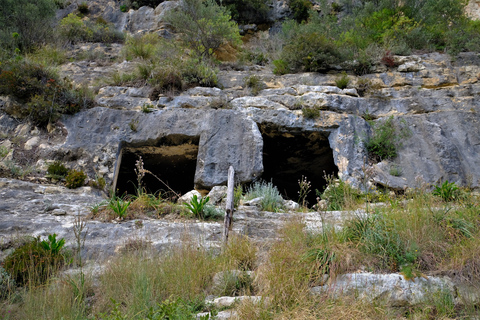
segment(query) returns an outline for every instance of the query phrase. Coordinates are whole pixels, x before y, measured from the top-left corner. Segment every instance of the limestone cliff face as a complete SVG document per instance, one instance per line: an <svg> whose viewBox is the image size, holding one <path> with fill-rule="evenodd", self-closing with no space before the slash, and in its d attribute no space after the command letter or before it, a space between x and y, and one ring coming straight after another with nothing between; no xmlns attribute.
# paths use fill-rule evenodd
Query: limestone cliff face
<svg viewBox="0 0 480 320"><path fill-rule="evenodd" d="M446 180L473 187L480 186L480 107L478 101L480 90L480 58L475 54L461 54L454 63L445 55L435 53L418 56L396 57L399 67L389 69L379 65L377 72L362 77L368 80L370 90L361 97L356 91L360 78L351 75L349 88L342 90L334 86L336 76L315 73L275 76L266 68L256 71L266 88L253 97L243 86L244 80L252 72L242 71L222 71L219 78L223 88L193 88L175 97L152 97L149 88L103 87L96 97L98 107L62 119L65 140L51 141L35 140L34 148L43 160L62 159L82 168L92 177L103 176L114 186L122 169L121 150L143 155L139 148L160 148L174 145L180 150L182 145L193 144L198 151L195 157L184 155L182 161L190 160L191 173L187 178L190 190L194 186L205 191L216 185L226 184L228 166L233 165L237 172L237 181L243 183L260 178L272 179L286 177L295 182L304 174L317 180L322 179L323 172L335 174L356 186L362 186L366 180L395 189L414 187L421 181L435 185ZM381 121L392 116L397 126L407 126L411 134L403 142L395 159L375 163L367 153L364 143L373 129L365 119L372 118ZM5 113L0 122L3 131L25 136L25 140L32 141L29 131L21 128ZM83 80L79 73L88 75L95 66L63 71L65 75L74 74L74 79ZM308 119L302 113L301 108L315 108L320 110L318 118ZM152 105L154 112L145 114L140 110L144 104ZM374 173L364 177L365 166L372 166ZM392 166L400 170L401 176L390 175ZM161 151L151 151L152 163L155 154ZM8 111L8 99L3 108ZM32 148L32 142L24 147Z"/></svg>

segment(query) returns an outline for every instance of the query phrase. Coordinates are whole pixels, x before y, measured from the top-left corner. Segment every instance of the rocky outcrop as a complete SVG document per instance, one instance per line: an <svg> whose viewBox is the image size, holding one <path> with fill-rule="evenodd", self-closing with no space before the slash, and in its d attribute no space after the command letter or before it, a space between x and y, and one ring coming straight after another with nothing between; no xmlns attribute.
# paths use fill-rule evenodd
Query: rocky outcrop
<svg viewBox="0 0 480 320"><path fill-rule="evenodd" d="M56 233L59 238L65 238L68 246L73 249L76 242L74 231L76 220L80 218L86 222L81 234L86 234L84 247L81 252L84 259L102 262L119 251L127 250L130 245L149 246L157 250L164 250L179 244L187 237L208 248L215 248L220 247L222 240L223 222L204 222L189 220L174 216L161 219L154 219L144 218L140 220L120 221L115 220L106 222L85 219L92 207L104 201L104 195L97 190L87 187L72 190L64 187L53 185L44 185L16 180L0 178L0 245L0 261L11 252L10 246L14 243L16 238L26 235L45 237L50 234ZM277 213L261 212L253 208L241 207L235 214L234 232L241 234L248 234L253 241L264 241L276 239L278 230L287 219L292 218L290 213Z"/></svg>
<svg viewBox="0 0 480 320"><path fill-rule="evenodd" d="M450 295L453 300L458 298L455 286L451 280L447 278L431 277L418 277L407 280L402 274L383 274L361 273L339 275L330 285L311 288L312 293L317 293L322 294L327 292L335 297L350 295L354 296L359 299L384 303L391 306L398 307L413 306L433 299L442 295Z"/></svg>

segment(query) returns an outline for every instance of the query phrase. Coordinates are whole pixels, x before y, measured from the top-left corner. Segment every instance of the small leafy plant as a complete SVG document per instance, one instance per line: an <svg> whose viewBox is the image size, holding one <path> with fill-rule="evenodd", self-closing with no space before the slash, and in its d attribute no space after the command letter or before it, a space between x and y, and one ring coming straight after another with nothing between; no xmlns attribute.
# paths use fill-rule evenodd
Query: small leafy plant
<svg viewBox="0 0 480 320"><path fill-rule="evenodd" d="M53 255L58 255L62 249L65 244L65 239L63 238L58 241L56 239L57 234L52 234L48 235L48 241L44 240L40 242L41 247L45 249L46 251L51 253Z"/></svg>
<svg viewBox="0 0 480 320"><path fill-rule="evenodd" d="M108 206L116 215L118 217L123 220L127 214L127 210L131 203L130 201L124 200L114 195L110 200L108 204Z"/></svg>
<svg viewBox="0 0 480 320"><path fill-rule="evenodd" d="M449 183L447 179L442 185L438 186L438 185L434 186L434 189L432 193L433 195L441 197L444 201L449 202L454 200L458 197L459 189L455 183L453 182Z"/></svg>
<svg viewBox="0 0 480 320"><path fill-rule="evenodd" d="M83 171L79 170L71 170L67 175L65 179L66 180L65 184L67 188L72 189L78 188L84 185L87 177L85 173Z"/></svg>
<svg viewBox="0 0 480 320"><path fill-rule="evenodd" d="M192 199L191 199L190 203L184 203L185 205L190 211L193 215L193 216L201 219L205 219L204 211L205 207L209 200L209 197L202 198L198 199L197 195L193 195Z"/></svg>

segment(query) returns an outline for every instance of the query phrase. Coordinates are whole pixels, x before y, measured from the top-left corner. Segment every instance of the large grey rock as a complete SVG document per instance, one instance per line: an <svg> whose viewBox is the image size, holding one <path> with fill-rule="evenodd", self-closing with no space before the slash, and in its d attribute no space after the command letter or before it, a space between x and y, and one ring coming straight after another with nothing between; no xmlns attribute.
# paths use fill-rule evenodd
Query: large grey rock
<svg viewBox="0 0 480 320"><path fill-rule="evenodd" d="M248 301L252 303L258 303L263 300L261 296L243 296L233 297L226 296L222 297L216 298L212 300L206 300L206 304L211 304L220 309L230 307L237 303Z"/></svg>
<svg viewBox="0 0 480 320"><path fill-rule="evenodd" d="M263 170L262 157L262 138L254 121L232 110L207 111L194 109L178 109L160 110L156 112L147 114L133 111L124 111L101 108L94 108L64 119L64 125L69 133L66 142L62 147L60 152L66 157L82 158L89 161L95 157L99 157L93 168L84 168L88 170L97 169L102 165L107 166L110 171L107 179L113 182L113 174L116 157L123 147L154 146L164 137L175 135L194 137L199 137L199 145L197 163L194 182L197 189L209 189L216 185L226 184L229 166L234 166L236 173L236 182L248 182L254 177L260 176ZM135 123L136 131L132 130L131 122Z"/></svg>
<svg viewBox="0 0 480 320"><path fill-rule="evenodd" d="M56 233L59 238L65 238L67 246L72 248L76 242L73 229L77 218L85 219L90 212L91 207L100 203L105 200L104 195L97 190L87 187L72 189L54 185L42 185L23 181L0 178L0 243L6 245L17 237L28 235L45 237L50 234ZM105 261L113 255L128 248L129 243L142 242L148 247L157 250L165 250L179 245L187 238L202 246L216 250L223 244L222 236L223 222L199 222L172 217L161 219L144 219L139 224L137 220L123 221L110 221L104 222L87 219L82 234L86 234L85 245L82 251L82 258L99 262ZM235 219L232 232L240 234L247 234L252 241L269 241L277 238L278 230L286 220L291 218L291 214L261 212L251 208L239 208L235 213ZM11 251L0 251L0 261Z"/></svg>
<svg viewBox="0 0 480 320"><path fill-rule="evenodd" d="M329 293L335 296L352 295L359 299L363 299L367 301L380 301L396 307L413 306L428 300L432 295L439 294L450 293L453 298L457 298L455 286L451 280L447 278L429 277L418 277L413 279L407 280L400 274L382 274L360 273L339 275L331 284L312 288L311 293Z"/></svg>

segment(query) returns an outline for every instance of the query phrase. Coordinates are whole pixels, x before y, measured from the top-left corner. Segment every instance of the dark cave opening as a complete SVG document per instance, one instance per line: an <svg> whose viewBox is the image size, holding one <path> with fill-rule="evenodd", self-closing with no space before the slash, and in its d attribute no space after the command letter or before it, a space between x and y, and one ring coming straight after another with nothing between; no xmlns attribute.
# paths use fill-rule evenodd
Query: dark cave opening
<svg viewBox="0 0 480 320"><path fill-rule="evenodd" d="M264 172L261 178L266 181L271 182L277 187L284 198L298 201L299 181L304 175L311 184L310 192L307 197L308 205L311 206L316 204L316 189L322 193L326 186L325 174L330 175L338 176L338 169L334 162L333 153L328 140L328 133L308 131L280 131L274 127L263 124L259 126L264 141L263 156Z"/></svg>
<svg viewBox="0 0 480 320"><path fill-rule="evenodd" d="M132 194L136 194L137 186L137 176L135 172L136 161L141 157L143 161L145 169L152 173L146 173L142 181L143 186L148 193L166 192L171 193L168 187L172 189L178 194L182 195L194 189L194 178L196 169L199 138L176 135L172 135L161 139L155 146L126 146L122 150L115 188L116 187L116 195Z"/></svg>

